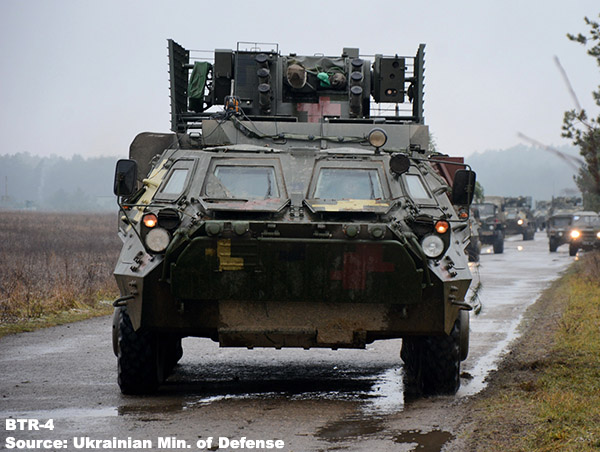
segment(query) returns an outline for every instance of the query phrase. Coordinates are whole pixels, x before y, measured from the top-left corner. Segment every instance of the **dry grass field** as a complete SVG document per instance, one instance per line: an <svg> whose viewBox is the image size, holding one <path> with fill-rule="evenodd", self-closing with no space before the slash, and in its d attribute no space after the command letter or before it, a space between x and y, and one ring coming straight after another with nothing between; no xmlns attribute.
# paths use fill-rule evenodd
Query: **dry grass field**
<svg viewBox="0 0 600 452"><path fill-rule="evenodd" d="M0 325L17 324L67 311L98 309L98 301L114 299L117 295L117 289L112 273L121 245L117 232L117 214L85 214L0 211Z"/></svg>

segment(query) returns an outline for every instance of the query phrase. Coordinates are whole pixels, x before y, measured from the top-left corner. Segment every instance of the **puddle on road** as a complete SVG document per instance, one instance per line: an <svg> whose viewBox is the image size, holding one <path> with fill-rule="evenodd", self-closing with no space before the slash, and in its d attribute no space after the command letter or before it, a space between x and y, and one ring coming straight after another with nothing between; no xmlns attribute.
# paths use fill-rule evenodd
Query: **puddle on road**
<svg viewBox="0 0 600 452"><path fill-rule="evenodd" d="M418 430L412 430L403 432L393 437L393 442L404 444L416 444L412 450L420 452L440 452L445 444L454 439L454 435L446 431L436 430L424 433Z"/></svg>
<svg viewBox="0 0 600 452"><path fill-rule="evenodd" d="M449 432L441 430L434 430L426 432L416 429L398 432L386 432L386 425L384 419L380 417L364 418L358 418L352 417L343 420L337 421L327 424L316 432L316 436L321 439L331 443L339 443L360 440L365 440L370 437L379 437L382 439L390 439L395 443L410 446L412 451L425 452L441 452L444 446L451 441L455 439L455 435Z"/></svg>
<svg viewBox="0 0 600 452"><path fill-rule="evenodd" d="M376 434L384 430L385 426L382 420L377 418L363 419L365 418L351 418L327 424L316 432L316 436L327 441L332 442L344 441L350 439L355 439Z"/></svg>
<svg viewBox="0 0 600 452"><path fill-rule="evenodd" d="M404 388L401 367L375 366L358 371L351 371L328 366L315 366L309 375L298 376L302 373L295 373L295 377L278 368L267 369L259 365L253 372L246 366L245 371L249 373L238 379L223 381L216 380L208 381L180 382L180 378L186 378L187 370L179 369L180 374L163 386L157 396L151 399L145 398L124 398L117 410L118 415L147 416L170 412L192 411L215 404L232 403L245 400L268 401L327 401L355 403L363 414L369 417L397 413L404 411ZM264 375L270 375L272 379L265 379Z"/></svg>
<svg viewBox="0 0 600 452"><path fill-rule="evenodd" d="M176 409L187 410L201 407L220 402L235 400L259 399L263 400L285 398L291 401L304 401L308 400L323 401L343 401L360 403L363 411L369 414L388 414L402 411L404 407L404 398L401 368L392 368L378 375L368 375L349 381L342 377L333 379L331 375L323 376L325 380L320 383L292 380L284 382L265 382L269 390L260 391L239 391L243 388L250 389L254 386L251 382L239 382L238 391L223 392L219 394L213 393L204 397L194 398L186 397L185 401ZM120 414L125 414L125 410L119 409ZM143 409L143 407L138 407L133 411Z"/></svg>

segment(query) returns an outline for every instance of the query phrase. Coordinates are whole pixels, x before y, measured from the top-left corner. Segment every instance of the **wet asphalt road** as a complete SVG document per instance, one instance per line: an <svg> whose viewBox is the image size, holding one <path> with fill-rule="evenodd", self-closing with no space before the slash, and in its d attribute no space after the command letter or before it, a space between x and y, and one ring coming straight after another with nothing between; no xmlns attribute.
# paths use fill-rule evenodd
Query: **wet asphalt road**
<svg viewBox="0 0 600 452"><path fill-rule="evenodd" d="M469 358L463 363L462 386L457 396L409 400L404 398L399 355L401 340L384 341L369 345L366 350L269 350L221 349L210 340L184 339L184 355L175 373L154 397L121 396L116 381L116 363L110 343L111 319L107 317L0 339L0 449L8 449L7 438L61 440L68 450L136 450L134 446L122 448L93 443L77 448L82 437L98 440L151 440L153 450L207 450L205 442L212 436L212 450L216 450L218 438L265 440L283 440L283 449L260 449L221 447L221 451L246 450L320 451L324 450L365 451L419 451L428 452L459 448L455 433L461 421L461 405L484 387L484 379L517 334L517 325L524 311L547 285L572 262L566 246L551 254L544 233L538 232L534 241L523 242L518 235L507 240L504 255L493 255L489 247L484 248L480 264L472 272L482 281L479 296L483 308L479 316L471 316L471 345ZM54 430L7 431L5 418L53 419ZM175 437L186 442L186 449L158 446L159 438ZM63 450L47 443L45 447L19 450Z"/></svg>

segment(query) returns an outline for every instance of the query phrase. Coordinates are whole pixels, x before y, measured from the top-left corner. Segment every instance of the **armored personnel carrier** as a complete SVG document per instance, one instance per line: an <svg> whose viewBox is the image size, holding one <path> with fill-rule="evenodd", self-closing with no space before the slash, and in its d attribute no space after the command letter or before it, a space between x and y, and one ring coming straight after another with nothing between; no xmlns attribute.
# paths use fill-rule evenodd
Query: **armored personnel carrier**
<svg viewBox="0 0 600 452"><path fill-rule="evenodd" d="M124 244L114 273L122 296L115 301L113 344L118 364L118 382L124 394L156 391L182 355L181 337L189 336L210 338L224 347L292 347L363 348L374 340L400 338L407 379L422 393L453 393L459 388L460 361L467 357L470 305L464 299L471 280L465 249L469 242L469 212L476 174L450 158L429 152L429 133L423 116L424 44L413 57L375 55L369 59L361 57L357 48L345 48L339 56L282 55L277 45L238 44L237 50L219 49L203 60L169 39L172 133L141 133L130 146L130 159L117 162L114 186L121 210L119 232Z"/></svg>

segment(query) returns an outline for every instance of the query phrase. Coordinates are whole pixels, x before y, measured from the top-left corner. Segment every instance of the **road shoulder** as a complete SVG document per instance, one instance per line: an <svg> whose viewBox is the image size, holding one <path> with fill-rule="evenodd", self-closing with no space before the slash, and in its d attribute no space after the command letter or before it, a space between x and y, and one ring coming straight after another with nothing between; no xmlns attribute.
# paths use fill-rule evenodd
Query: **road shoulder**
<svg viewBox="0 0 600 452"><path fill-rule="evenodd" d="M488 376L486 389L471 398L465 409L462 426L457 433L457 439L446 451L484 451L589 450L600 445L600 439L593 437L594 433L582 433L591 430L585 425L581 425L580 418L592 417L587 422L593 423L600 413L585 412L585 400L590 396L584 384L578 384L578 372L566 371L565 367L591 367L600 370L599 358L593 358L594 345L590 352L577 347L578 336L584 334L585 324L597 322L600 302L588 303L590 295L596 298L599 291L600 258L596 254L584 257L584 262L576 262L564 275L554 282L526 312L520 327L522 334L514 343L495 371ZM591 311L585 314L577 302L587 303ZM543 448L540 443L545 443L551 448ZM589 338L584 338L582 343L589 342Z"/></svg>

